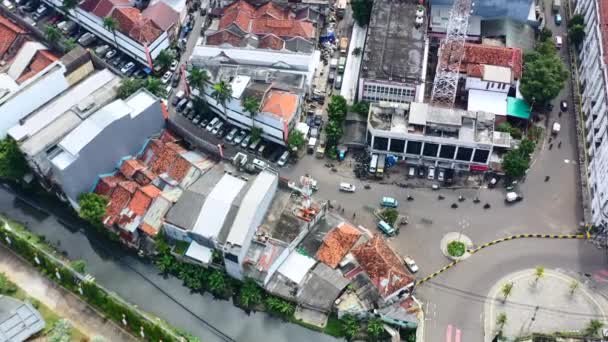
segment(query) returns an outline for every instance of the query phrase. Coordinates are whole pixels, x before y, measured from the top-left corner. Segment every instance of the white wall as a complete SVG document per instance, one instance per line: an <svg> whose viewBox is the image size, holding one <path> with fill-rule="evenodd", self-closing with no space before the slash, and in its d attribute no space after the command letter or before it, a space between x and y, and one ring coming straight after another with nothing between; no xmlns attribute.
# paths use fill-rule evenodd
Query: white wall
<svg viewBox="0 0 608 342"><path fill-rule="evenodd" d="M510 84L503 83L497 82L491 82L485 81L480 78L476 77L466 77L465 89L467 90L472 89L485 90L499 92L504 93L508 93L510 88Z"/></svg>
<svg viewBox="0 0 608 342"><path fill-rule="evenodd" d="M23 118L39 108L41 106L68 88L69 84L64 76L65 68L58 62L50 65L36 76L21 84L20 88L10 95L8 99L0 105L0 138L5 138L9 129L14 126Z"/></svg>

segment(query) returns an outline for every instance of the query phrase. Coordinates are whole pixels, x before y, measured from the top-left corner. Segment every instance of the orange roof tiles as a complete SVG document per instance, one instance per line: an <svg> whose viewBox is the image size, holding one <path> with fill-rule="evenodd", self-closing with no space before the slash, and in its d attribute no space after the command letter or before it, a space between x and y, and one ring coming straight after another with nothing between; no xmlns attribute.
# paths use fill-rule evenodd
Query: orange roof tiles
<svg viewBox="0 0 608 342"><path fill-rule="evenodd" d="M489 65L507 67L512 69L513 74L516 79L521 79L522 73L523 53L521 49L517 48L512 48L493 46L488 45L467 43L465 46L465 55L462 62L462 67L467 71L470 64Z"/></svg>
<svg viewBox="0 0 608 342"><path fill-rule="evenodd" d="M217 32L207 36L206 41L207 45L219 45L227 43L233 46L241 46L244 38L228 30L224 30Z"/></svg>
<svg viewBox="0 0 608 342"><path fill-rule="evenodd" d="M382 297L387 297L406 286L414 280L406 269L402 261L388 245L379 235L375 235L371 240L354 248L352 252L357 261L366 273L379 292Z"/></svg>
<svg viewBox="0 0 608 342"><path fill-rule="evenodd" d="M121 210L127 206L133 194L137 188L137 183L130 181L124 181L120 182L111 195L108 207L106 210L106 218L104 219L104 223L111 226L115 223Z"/></svg>
<svg viewBox="0 0 608 342"><path fill-rule="evenodd" d="M140 185L146 185L152 182L156 179L159 177L155 174L155 173L148 169L138 171L134 174L133 179Z"/></svg>
<svg viewBox="0 0 608 342"><path fill-rule="evenodd" d="M90 12L98 17L103 18L109 15L115 7L120 6L128 6L130 5L128 0L100 0L96 5L92 11Z"/></svg>
<svg viewBox="0 0 608 342"><path fill-rule="evenodd" d="M313 24L308 22L294 20L294 19L281 20L273 19L258 19L253 22L252 33L259 35L264 34L269 34L271 33L281 37L302 37L308 39L314 38L315 30Z"/></svg>
<svg viewBox="0 0 608 342"><path fill-rule="evenodd" d="M144 222L140 227L141 230L148 235L152 237L154 237L158 234L159 230Z"/></svg>
<svg viewBox="0 0 608 342"><path fill-rule="evenodd" d="M260 40L258 48L269 48L275 50L279 50L283 49L284 45L284 40L276 36L271 34L266 36Z"/></svg>
<svg viewBox="0 0 608 342"><path fill-rule="evenodd" d="M137 8L129 7L123 8L117 8L112 12L111 17L115 19L118 23L119 30L127 34L134 28L135 24L140 18L141 13Z"/></svg>
<svg viewBox="0 0 608 342"><path fill-rule="evenodd" d="M59 58L47 50L39 50L35 54L30 63L23 73L21 74L17 80L19 84L27 80L38 73L57 60Z"/></svg>
<svg viewBox="0 0 608 342"><path fill-rule="evenodd" d="M151 43L158 37L159 37L162 31L153 21L147 18L140 18L135 24L133 28L129 33L129 37L130 36L137 41L144 43Z"/></svg>
<svg viewBox="0 0 608 342"><path fill-rule="evenodd" d="M219 28L223 29L228 28L231 24L235 24L240 29L245 32L250 32L250 26L252 21L252 17L248 13L238 10L232 10L225 13L220 20L219 24Z"/></svg>
<svg viewBox="0 0 608 342"><path fill-rule="evenodd" d="M146 185L148 186L143 186L138 190L140 190L145 194L151 198L155 198L159 196L161 194L161 190L156 187L157 186L151 185Z"/></svg>
<svg viewBox="0 0 608 342"><path fill-rule="evenodd" d="M146 165L144 164L140 161L136 159L129 159L124 161L123 160L122 166L121 164L120 171L121 173L128 178L132 178L134 174L138 171L146 168Z"/></svg>
<svg viewBox="0 0 608 342"><path fill-rule="evenodd" d="M133 196L128 206L130 210L137 215L141 216L145 214L151 203L153 199L157 197L160 193L160 190L153 185L148 185L138 189Z"/></svg>
<svg viewBox="0 0 608 342"><path fill-rule="evenodd" d="M142 14L146 17L152 20L157 26L163 30L168 30L174 26L179 24L179 13L174 10L173 8L162 1L159 1L154 4L149 6L144 10Z"/></svg>
<svg viewBox="0 0 608 342"><path fill-rule="evenodd" d="M348 253L357 241L361 235L361 232L351 225L347 223L343 222L329 232L325 237L319 250L317 251L316 258L330 267L335 269L340 262Z"/></svg>
<svg viewBox="0 0 608 342"><path fill-rule="evenodd" d="M182 147L172 142L165 144L165 145L160 153L159 157L151 164L151 168L154 173L161 174L167 172L176 160L178 154L180 153L187 152Z"/></svg>
<svg viewBox="0 0 608 342"><path fill-rule="evenodd" d="M192 166L192 164L187 160L180 156L178 156L175 161L171 167L168 171L169 176L170 176L177 181L181 182L188 173Z"/></svg>
<svg viewBox="0 0 608 342"><path fill-rule="evenodd" d="M268 2L256 10L256 16L259 17L267 16L276 19L287 19L290 17L295 17L294 14L279 7L272 2Z"/></svg>
<svg viewBox="0 0 608 342"><path fill-rule="evenodd" d="M0 16L0 57L7 53L12 46L20 35L25 35L26 31L8 19L4 17Z"/></svg>
<svg viewBox="0 0 608 342"><path fill-rule="evenodd" d="M264 98L261 111L266 113L270 113L282 117L286 122L290 122L292 118L297 111L298 100L298 96L295 94L290 92L278 90L270 90Z"/></svg>
<svg viewBox="0 0 608 342"><path fill-rule="evenodd" d="M100 195L108 196L109 197L112 193L119 182L125 181L125 178L120 174L102 177L97 184L94 192Z"/></svg>
<svg viewBox="0 0 608 342"><path fill-rule="evenodd" d="M165 143L172 142L176 142L180 140L175 134L170 131L166 129L161 133L160 139L161 142Z"/></svg>
<svg viewBox="0 0 608 342"><path fill-rule="evenodd" d="M160 140L156 139L153 139L149 141L142 154L139 158L146 164L149 165L153 164L154 162L160 155L165 144Z"/></svg>

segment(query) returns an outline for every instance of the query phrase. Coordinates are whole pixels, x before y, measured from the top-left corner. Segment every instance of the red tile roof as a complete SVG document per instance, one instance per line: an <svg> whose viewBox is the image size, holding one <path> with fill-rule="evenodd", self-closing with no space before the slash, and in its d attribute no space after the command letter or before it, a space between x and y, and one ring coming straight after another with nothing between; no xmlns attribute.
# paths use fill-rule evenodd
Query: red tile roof
<svg viewBox="0 0 608 342"><path fill-rule="evenodd" d="M312 23L290 19L285 20L269 19L258 19L253 22L252 32L258 35L271 34L271 33L281 37L302 37L308 39L314 38L315 33L315 29Z"/></svg>
<svg viewBox="0 0 608 342"><path fill-rule="evenodd" d="M284 45L284 40L272 34L271 34L262 38L259 43L259 48L267 48L275 50L279 50L283 49Z"/></svg>
<svg viewBox="0 0 608 342"><path fill-rule="evenodd" d="M513 48L493 46L488 45L467 43L465 46L465 55L462 62L462 66L466 72L471 64L482 64L512 68L513 75L515 79L521 79L522 72L523 54L522 50L518 48Z"/></svg>
<svg viewBox="0 0 608 342"><path fill-rule="evenodd" d="M324 239L321 246L317 252L316 257L317 259L332 268L336 268L340 262L348 253L360 237L361 232L351 225L347 223L343 222L327 234Z"/></svg>
<svg viewBox="0 0 608 342"><path fill-rule="evenodd" d="M483 72L484 68L483 65L477 64L469 64L465 67L467 68L466 73L468 76L481 78L482 76L483 78Z"/></svg>
<svg viewBox="0 0 608 342"><path fill-rule="evenodd" d="M110 197L116 186L121 182L125 180L124 176L119 173L118 174L109 176L102 177L98 182L94 192L98 194Z"/></svg>
<svg viewBox="0 0 608 342"><path fill-rule="evenodd" d="M177 142L180 140L175 134L170 131L166 129L161 133L161 136L159 137L160 141L164 143L173 142Z"/></svg>
<svg viewBox="0 0 608 342"><path fill-rule="evenodd" d="M170 176L174 179L179 182L181 182L191 168L192 164L181 156L178 156L168 172Z"/></svg>
<svg viewBox="0 0 608 342"><path fill-rule="evenodd" d="M149 165L153 164L154 162L159 156L164 146L163 142L157 139L152 139L145 148L143 154L138 158L146 164Z"/></svg>
<svg viewBox="0 0 608 342"><path fill-rule="evenodd" d="M122 33L128 34L135 27L135 23L140 19L141 12L136 8L130 7L124 8L117 8L112 12L111 17L115 19L118 23L119 31L124 32Z"/></svg>
<svg viewBox="0 0 608 342"><path fill-rule="evenodd" d="M78 6L85 11L90 12L94 10L101 0L85 0Z"/></svg>
<svg viewBox="0 0 608 342"><path fill-rule="evenodd" d="M211 45L219 45L227 43L233 46L241 46L244 38L228 30L224 30L217 32L207 36L206 40L206 44Z"/></svg>
<svg viewBox="0 0 608 342"><path fill-rule="evenodd" d="M170 167L171 167L177 158L178 154L181 153L186 152L186 150L180 146L172 142L168 142L163 148L159 156L151 165L152 171L159 175L163 173L168 172Z"/></svg>
<svg viewBox="0 0 608 342"><path fill-rule="evenodd" d="M174 10L173 8L162 1L159 1L154 4L146 8L142 13L143 16L150 19L162 30L166 31L179 24L179 13Z"/></svg>
<svg viewBox="0 0 608 342"><path fill-rule="evenodd" d="M148 185L138 189L133 196L129 203L128 207L130 211L139 216L143 216L151 204L153 199L157 197L161 192L160 190L153 185Z"/></svg>
<svg viewBox="0 0 608 342"><path fill-rule="evenodd" d="M262 106L261 112L270 113L279 116L284 120L289 123L297 111L298 100L298 96L295 94L290 92L279 90L270 90L266 95L263 101Z"/></svg>
<svg viewBox="0 0 608 342"><path fill-rule="evenodd" d="M0 56L3 56L13 45L19 36L26 34L26 31L8 19L4 17L0 16Z"/></svg>
<svg viewBox="0 0 608 342"><path fill-rule="evenodd" d="M231 10L226 12L220 19L219 28L222 29L228 28L231 24L235 24L238 28L245 32L249 32L252 20L251 15L246 12L238 10Z"/></svg>
<svg viewBox="0 0 608 342"><path fill-rule="evenodd" d="M268 2L256 10L256 16L259 18L264 17L264 16L276 19L286 19L295 17L296 15L278 6L272 2Z"/></svg>
<svg viewBox="0 0 608 342"><path fill-rule="evenodd" d="M125 176L128 178L133 178L134 175L137 171L142 170L146 168L146 165L144 164L140 161L136 159L130 159L123 161L123 162L120 168L120 172Z"/></svg>
<svg viewBox="0 0 608 342"><path fill-rule="evenodd" d="M114 8L121 6L123 7L130 6L129 0L100 0L91 12L93 14L100 18L106 17L112 13Z"/></svg>
<svg viewBox="0 0 608 342"><path fill-rule="evenodd" d="M139 42L148 44L153 42L157 38L161 35L162 31L153 21L147 18L140 18L135 24L133 28L129 33L129 36Z"/></svg>
<svg viewBox="0 0 608 342"><path fill-rule="evenodd" d="M38 50L32 59L30 63L23 73L18 77L17 82L19 84L27 80L37 74L59 58L47 50Z"/></svg>
<svg viewBox="0 0 608 342"><path fill-rule="evenodd" d="M223 9L223 13L226 13L230 11L235 10L243 11L252 15L255 13L255 7L247 2L245 1L236 1Z"/></svg>
<svg viewBox="0 0 608 342"><path fill-rule="evenodd" d="M140 228L143 232L152 237L154 237L158 234L159 230L144 222L144 223L141 224Z"/></svg>
<svg viewBox="0 0 608 342"><path fill-rule="evenodd" d="M122 209L126 207L131 199L132 196L138 186L137 183L130 181L123 181L118 184L112 194L110 198L109 204L106 210L106 215L104 219L104 223L109 226L113 225L116 221Z"/></svg>
<svg viewBox="0 0 608 342"><path fill-rule="evenodd" d="M406 269L402 261L397 255L379 235L375 235L371 240L354 248L352 252L357 261L366 273L379 292L382 297L387 297L402 289L414 280Z"/></svg>

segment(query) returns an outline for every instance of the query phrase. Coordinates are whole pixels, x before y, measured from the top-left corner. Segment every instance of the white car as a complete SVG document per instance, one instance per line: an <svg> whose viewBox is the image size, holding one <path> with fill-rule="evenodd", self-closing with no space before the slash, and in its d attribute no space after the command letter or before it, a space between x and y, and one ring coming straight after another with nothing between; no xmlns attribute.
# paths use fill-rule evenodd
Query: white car
<svg viewBox="0 0 608 342"><path fill-rule="evenodd" d="M171 78L172 76L172 72L168 71L163 75L163 76L161 80L162 84L167 84Z"/></svg>
<svg viewBox="0 0 608 342"><path fill-rule="evenodd" d="M435 177L435 168L433 167L429 167L428 172L428 176L426 177L430 180L433 180Z"/></svg>
<svg viewBox="0 0 608 342"><path fill-rule="evenodd" d="M341 184L340 182L339 189L340 191L349 192L355 192L356 188L353 184L342 182Z"/></svg>
<svg viewBox="0 0 608 342"><path fill-rule="evenodd" d="M239 132L239 133L233 140L232 144L235 145L239 145L246 136L247 134L247 132L243 130L244 131Z"/></svg>
<svg viewBox="0 0 608 342"><path fill-rule="evenodd" d="M226 139L227 142L231 142L235 137L238 131L238 129L237 128L233 128L228 134L225 139Z"/></svg>
<svg viewBox="0 0 608 342"><path fill-rule="evenodd" d="M266 169L268 165L267 163L263 161L258 159L254 159L252 162L253 166L261 170Z"/></svg>
<svg viewBox="0 0 608 342"><path fill-rule="evenodd" d="M438 173L437 180L441 182L445 181L444 180L444 171L441 171L441 169Z"/></svg>
<svg viewBox="0 0 608 342"><path fill-rule="evenodd" d="M131 70L135 67L135 64L132 62L128 62L126 65L121 68L121 72L124 74L128 73Z"/></svg>
<svg viewBox="0 0 608 342"><path fill-rule="evenodd" d="M411 257L407 256L408 257L404 257L404 261L409 270L413 273L415 273L419 271L419 268L415 262Z"/></svg>
<svg viewBox="0 0 608 342"><path fill-rule="evenodd" d="M173 71L175 71L177 68L179 63L178 60L173 60L170 66L170 70Z"/></svg>

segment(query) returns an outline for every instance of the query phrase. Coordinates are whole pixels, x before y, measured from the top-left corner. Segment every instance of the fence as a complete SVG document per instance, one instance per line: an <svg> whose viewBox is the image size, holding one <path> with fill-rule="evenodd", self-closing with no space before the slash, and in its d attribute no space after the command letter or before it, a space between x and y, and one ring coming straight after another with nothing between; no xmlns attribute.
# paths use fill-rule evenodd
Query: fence
<svg viewBox="0 0 608 342"><path fill-rule="evenodd" d="M113 293L95 283L93 278L89 275L83 275L76 271L69 265L38 245L30 241L32 237L25 236L10 227L5 220L0 219L3 223L0 227L0 242L32 264L50 279L77 295L117 324L124 327L134 335L139 336L142 340L155 341L188 341L185 337L179 335L175 332L160 324L154 319Z"/></svg>

